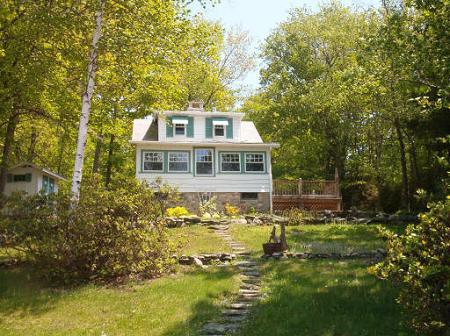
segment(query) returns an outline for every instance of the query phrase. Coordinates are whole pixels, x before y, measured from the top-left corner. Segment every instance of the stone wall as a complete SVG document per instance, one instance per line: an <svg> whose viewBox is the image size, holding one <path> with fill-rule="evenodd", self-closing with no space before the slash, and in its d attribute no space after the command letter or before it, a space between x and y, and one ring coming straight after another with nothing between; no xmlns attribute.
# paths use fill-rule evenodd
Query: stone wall
<svg viewBox="0 0 450 336"><path fill-rule="evenodd" d="M217 207L219 211L223 211L225 203L228 203L241 209L241 212L245 212L252 207L261 212L266 212L270 210L270 196L268 192L262 192L258 193L258 198L255 200L241 200L241 193L237 192L212 192L211 196L217 196ZM179 205L185 206L188 210L194 213L198 212L199 200L199 193L188 192L179 193L181 200Z"/></svg>

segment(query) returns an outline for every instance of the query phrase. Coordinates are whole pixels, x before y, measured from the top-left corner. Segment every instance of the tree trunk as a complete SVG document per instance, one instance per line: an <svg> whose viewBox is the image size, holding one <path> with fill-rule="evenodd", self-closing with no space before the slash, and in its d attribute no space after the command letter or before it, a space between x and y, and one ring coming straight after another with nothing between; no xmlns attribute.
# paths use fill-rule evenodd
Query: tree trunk
<svg viewBox="0 0 450 336"><path fill-rule="evenodd" d="M96 146L95 151L92 170L93 173L97 173L99 169L100 159L101 150L103 145L103 136L100 132L97 136Z"/></svg>
<svg viewBox="0 0 450 336"><path fill-rule="evenodd" d="M400 149L401 161L402 175L403 207L404 205L409 212L410 209L410 195L408 179L407 164L405 145L400 123L400 122L397 116L394 121L394 127L395 125L398 140Z"/></svg>
<svg viewBox="0 0 450 336"><path fill-rule="evenodd" d="M32 162L34 158L35 154L35 148L37 140L36 128L32 128L32 132L31 136L30 145L28 152L27 158L27 162Z"/></svg>
<svg viewBox="0 0 450 336"><path fill-rule="evenodd" d="M111 134L110 137L110 139L108 147L108 155L106 169L105 180L105 184L107 188L109 184L110 184L112 176L112 159L114 147L115 134Z"/></svg>
<svg viewBox="0 0 450 336"><path fill-rule="evenodd" d="M8 121L6 133L4 143L1 163L0 164L0 193L3 193L5 189L10 156L12 151L12 146L14 142L14 136L16 127L18 123L19 118L18 114L14 112L10 117Z"/></svg>
<svg viewBox="0 0 450 336"><path fill-rule="evenodd" d="M414 193L419 184L419 174L417 160L417 152L415 142L413 137L411 134L407 133L408 141L409 145L409 149L408 151L410 159L411 182L410 187L412 193Z"/></svg>
<svg viewBox="0 0 450 336"><path fill-rule="evenodd" d="M102 21L105 2L107 0L100 0L100 7L96 14L96 24L93 36L91 49L89 57L87 83L86 89L82 97L82 107L79 124L77 145L71 190L72 194L72 207L78 202L80 193L80 187L82 178L82 174L87 136L89 118L91 107L91 102L95 84L95 76L97 68L98 45L101 35Z"/></svg>

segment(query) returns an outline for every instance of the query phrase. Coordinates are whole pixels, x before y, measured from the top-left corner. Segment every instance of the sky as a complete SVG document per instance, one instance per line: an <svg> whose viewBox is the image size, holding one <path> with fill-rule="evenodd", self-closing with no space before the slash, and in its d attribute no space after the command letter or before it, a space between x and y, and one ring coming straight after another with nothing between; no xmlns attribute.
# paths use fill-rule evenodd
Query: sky
<svg viewBox="0 0 450 336"><path fill-rule="evenodd" d="M238 26L245 30L249 31L250 35L253 39L253 43L250 51L258 55L259 48L264 40L279 23L285 21L288 17L289 12L291 8L300 7L306 7L315 10L319 5L325 1L317 0L220 0L222 1L214 6L208 5L205 10L200 6L194 6L193 11L202 13L207 19L221 22L226 29L234 26ZM257 89L259 82L259 69L262 65L259 59L257 67L242 80L242 84L248 86L250 90ZM380 0L340 0L343 4L360 8L379 7Z"/></svg>

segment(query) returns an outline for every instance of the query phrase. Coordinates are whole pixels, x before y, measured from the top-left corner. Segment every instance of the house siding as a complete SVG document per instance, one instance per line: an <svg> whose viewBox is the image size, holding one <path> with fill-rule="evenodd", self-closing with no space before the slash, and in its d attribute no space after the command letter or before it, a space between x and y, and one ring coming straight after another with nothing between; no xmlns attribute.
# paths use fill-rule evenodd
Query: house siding
<svg viewBox="0 0 450 336"><path fill-rule="evenodd" d="M262 152L261 148L256 148L249 146L230 147L222 146L216 148L212 145L204 147L193 144L190 147L170 144L170 146L156 145L149 144L144 146L137 146L136 155L136 177L149 183L153 183L157 178L161 178L162 182L167 183L177 188L181 192L270 192L271 188L271 180L269 172L268 174L269 164L267 160L269 157L269 149L264 151L266 161L265 166L265 171L260 173L245 173L242 169L240 173L222 173L219 169L219 152ZM142 172L142 152L147 150L164 151L190 151L190 173L150 172ZM214 148L214 176L195 176L194 148L207 148L205 147Z"/></svg>

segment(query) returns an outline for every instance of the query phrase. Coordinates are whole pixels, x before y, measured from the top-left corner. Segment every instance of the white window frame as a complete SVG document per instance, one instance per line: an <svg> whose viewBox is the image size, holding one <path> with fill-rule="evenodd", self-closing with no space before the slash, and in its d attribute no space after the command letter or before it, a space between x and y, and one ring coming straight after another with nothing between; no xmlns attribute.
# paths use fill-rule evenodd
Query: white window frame
<svg viewBox="0 0 450 336"><path fill-rule="evenodd" d="M226 126L224 125L214 125L214 137L217 138L224 138L226 135ZM217 128L221 128L223 131L223 135L217 135L216 132Z"/></svg>
<svg viewBox="0 0 450 336"><path fill-rule="evenodd" d="M185 151L169 151L168 154L168 172L181 173L188 173L190 170L190 166L189 168L190 162L189 158L190 158L189 152ZM170 167L170 163L172 162L185 162L187 163L186 168L186 170L171 170ZM187 158L187 161L171 161L171 154L185 154Z"/></svg>
<svg viewBox="0 0 450 336"><path fill-rule="evenodd" d="M214 161L215 161L214 157L215 153L213 148L195 148L194 151L194 155L195 159L194 160L195 176L214 176L215 174L215 165ZM202 174L197 172L197 163L211 163L211 174ZM199 150L207 150L211 152L211 161L197 161L198 159L197 151Z"/></svg>
<svg viewBox="0 0 450 336"><path fill-rule="evenodd" d="M173 132L175 137L185 137L187 133L187 125L185 124L178 123L174 123L173 126ZM177 134L177 130L176 132L177 127L179 128L183 128L183 134Z"/></svg>
<svg viewBox="0 0 450 336"><path fill-rule="evenodd" d="M261 174L266 172L265 159L265 153L261 152L247 152L245 153L244 154L244 171L247 173ZM248 171L247 168L247 163L257 163L255 162L247 162L247 155L262 155L262 164L263 170L261 171Z"/></svg>
<svg viewBox="0 0 450 336"><path fill-rule="evenodd" d="M142 155L142 171L145 172L164 172L164 153L163 151L159 151L145 150ZM162 161L162 169L160 170L151 170L145 169L145 162L160 162L158 161L146 161L145 159L145 155L149 153L157 153L161 155Z"/></svg>
<svg viewBox="0 0 450 336"><path fill-rule="evenodd" d="M241 153L239 152L220 152L219 155L219 164L220 172L229 173L241 173L242 169L241 164ZM222 155L231 155L229 154L236 155L237 155L239 159L238 164L239 162L239 169L238 171L230 170L223 170L222 163L223 163L223 159ZM237 162L232 162L235 163Z"/></svg>

